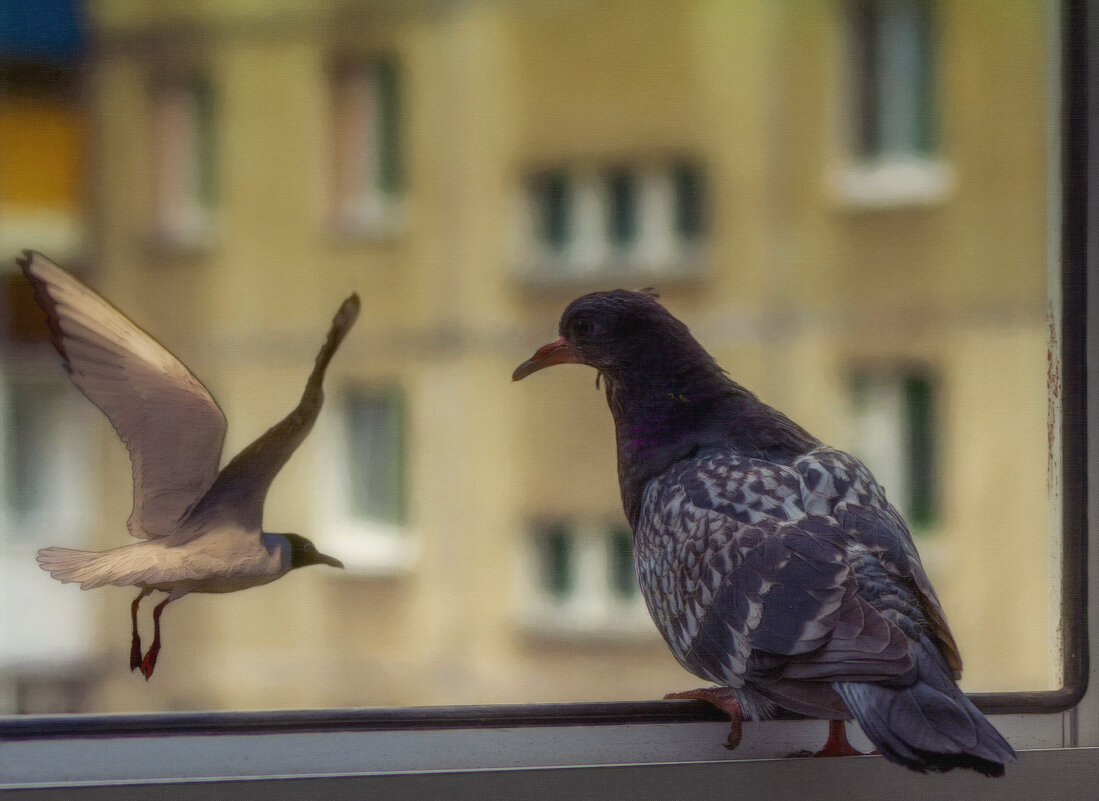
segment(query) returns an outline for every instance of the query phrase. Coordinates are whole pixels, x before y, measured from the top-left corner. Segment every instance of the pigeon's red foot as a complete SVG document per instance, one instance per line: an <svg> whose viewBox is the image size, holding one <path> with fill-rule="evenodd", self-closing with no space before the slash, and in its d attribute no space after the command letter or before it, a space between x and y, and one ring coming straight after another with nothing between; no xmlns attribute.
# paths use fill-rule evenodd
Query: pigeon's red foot
<svg viewBox="0 0 1099 801"><path fill-rule="evenodd" d="M664 698L668 700L702 700L716 707L729 716L731 724L731 729L725 747L731 751L739 745L741 739L743 714L742 709L731 688L721 687L709 687L683 692L666 694Z"/></svg>
<svg viewBox="0 0 1099 801"><path fill-rule="evenodd" d="M846 734L846 723L842 720L829 720L829 736L823 748L811 756L818 757L851 756L860 756L865 754L855 748L848 742Z"/></svg>

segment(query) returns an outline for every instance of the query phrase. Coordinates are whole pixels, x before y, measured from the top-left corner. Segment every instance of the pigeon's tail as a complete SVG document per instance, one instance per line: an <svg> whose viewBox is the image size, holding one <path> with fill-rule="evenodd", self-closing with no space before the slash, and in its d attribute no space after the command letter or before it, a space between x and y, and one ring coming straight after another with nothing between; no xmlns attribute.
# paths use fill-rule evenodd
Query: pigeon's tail
<svg viewBox="0 0 1099 801"><path fill-rule="evenodd" d="M925 636L912 645L916 663L916 680L904 687L896 682L876 683L838 683L833 685L870 740L887 759L920 772L943 772L959 767L971 769L988 776L1003 776L1005 763L1016 761L1016 752L957 686L937 649Z"/></svg>

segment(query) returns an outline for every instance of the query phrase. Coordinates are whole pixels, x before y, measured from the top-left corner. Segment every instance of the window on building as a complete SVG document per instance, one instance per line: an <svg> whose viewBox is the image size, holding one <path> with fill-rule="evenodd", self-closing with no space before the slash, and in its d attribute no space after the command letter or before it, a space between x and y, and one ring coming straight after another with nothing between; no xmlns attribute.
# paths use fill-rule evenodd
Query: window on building
<svg viewBox="0 0 1099 801"><path fill-rule="evenodd" d="M866 463L910 524L918 532L935 522L938 509L938 473L937 466L939 434L937 428L935 383L927 372L918 370L885 369L858 372L851 382L853 401L853 451Z"/></svg>
<svg viewBox="0 0 1099 801"><path fill-rule="evenodd" d="M337 469L319 473L316 494L318 548L338 555L351 572L388 574L405 568L414 555L417 542L408 530L407 443L406 403L404 392L391 384L351 382L334 391L313 435Z"/></svg>
<svg viewBox="0 0 1099 801"><path fill-rule="evenodd" d="M927 157L933 153L937 140L933 72L932 19L931 4L926 0L854 0L849 4L852 128L852 147L858 158L867 160L901 156Z"/></svg>
<svg viewBox="0 0 1099 801"><path fill-rule="evenodd" d="M847 102L842 114L845 126L848 168L842 176L840 191L845 200L856 205L881 206L936 203L942 200L954 182L949 167L939 159L941 97L937 91L936 64L935 5L929 0L850 0L846 8L846 76Z"/></svg>
<svg viewBox="0 0 1099 801"><path fill-rule="evenodd" d="M33 713L79 711L96 681L94 606L83 602L79 592L46 592L52 579L42 571L28 572L38 548L53 545L88 547L90 534L90 491L86 449L72 445L88 441L87 411L79 407L84 402L54 363L40 365L42 370L29 370L26 365L0 370L0 633L0 712ZM33 598L36 615L25 615L27 600Z"/></svg>
<svg viewBox="0 0 1099 801"><path fill-rule="evenodd" d="M363 520L395 526L403 524L405 517L403 477L404 445L403 398L397 390L353 387L343 395L344 434L347 443L346 464L349 493L348 506L352 515Z"/></svg>
<svg viewBox="0 0 1099 801"><path fill-rule="evenodd" d="M166 244L185 247L202 246L211 234L212 217L217 195L217 176L214 97L211 82L204 76L191 74L160 79L154 84L152 106L154 156L153 163L155 235Z"/></svg>
<svg viewBox="0 0 1099 801"><path fill-rule="evenodd" d="M403 162L402 96L401 75L397 63L388 57L371 60L340 63L332 72L333 193L332 198L334 223L340 229L350 232L385 233L403 222L402 200L405 181Z"/></svg>
<svg viewBox="0 0 1099 801"><path fill-rule="evenodd" d="M704 234L707 202L703 169L696 163L688 161L666 163L641 161L602 168L585 165L553 168L534 172L526 183L531 219L530 280L557 280L589 276L621 276L659 275L670 278L697 271L697 248Z"/></svg>
<svg viewBox="0 0 1099 801"><path fill-rule="evenodd" d="M525 623L533 632L607 636L648 636L654 633L641 597L634 568L630 531L623 525L593 519L545 521L534 525L528 545L529 567L519 575L526 575L524 593L527 599Z"/></svg>

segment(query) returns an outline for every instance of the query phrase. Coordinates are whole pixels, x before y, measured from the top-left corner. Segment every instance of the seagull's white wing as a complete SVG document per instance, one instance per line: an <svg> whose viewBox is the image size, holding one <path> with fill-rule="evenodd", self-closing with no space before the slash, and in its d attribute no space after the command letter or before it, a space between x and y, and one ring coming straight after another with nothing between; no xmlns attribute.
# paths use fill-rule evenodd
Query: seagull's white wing
<svg viewBox="0 0 1099 801"><path fill-rule="evenodd" d="M131 534L142 539L173 534L188 508L200 499L216 478L226 427L225 417L208 391L177 358L91 289L40 254L25 250L18 263L34 288L36 301L45 310L54 343L74 384L106 415L129 450L133 468L134 508L127 524Z"/></svg>

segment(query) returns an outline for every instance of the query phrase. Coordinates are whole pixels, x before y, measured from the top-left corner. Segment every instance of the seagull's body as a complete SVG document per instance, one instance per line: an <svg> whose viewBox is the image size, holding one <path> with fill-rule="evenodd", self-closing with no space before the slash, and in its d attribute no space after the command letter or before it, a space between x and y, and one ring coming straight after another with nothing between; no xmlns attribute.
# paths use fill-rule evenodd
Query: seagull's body
<svg viewBox="0 0 1099 801"><path fill-rule="evenodd" d="M332 557L319 553L310 541L298 535L270 533L262 530L263 506L272 480L311 430L323 402L322 381L329 362L359 313L358 295L349 296L338 311L297 408L218 471L227 420L209 392L179 360L103 298L41 254L26 251L18 261L46 315L52 339L74 384L106 415L129 450L133 469L133 510L127 526L138 542L97 553L56 547L39 550L38 563L60 581L80 583L82 590L109 585L141 587L131 606L132 624L131 670L139 668L147 680L153 674L161 644L160 615L167 604L190 593L226 593L270 583L295 568L313 564L343 565ZM141 600L156 590L168 594L154 609L155 640L142 657L136 614Z"/></svg>
<svg viewBox="0 0 1099 801"><path fill-rule="evenodd" d="M680 321L667 312L651 294L617 290L578 297L562 314L558 336L515 370L514 381L553 364L578 363L595 367L602 376L616 429L620 486L624 509L632 529L635 567L650 614L678 661L689 671L718 685L667 697L705 700L727 711L734 722L729 746L739 741L741 717L766 719L776 707L831 720L829 741L820 755L854 754L843 734L844 720L854 716L885 758L921 772L965 768L1000 776L1016 753L956 686L963 662L904 521L865 466L850 455L826 445L729 378Z"/></svg>

